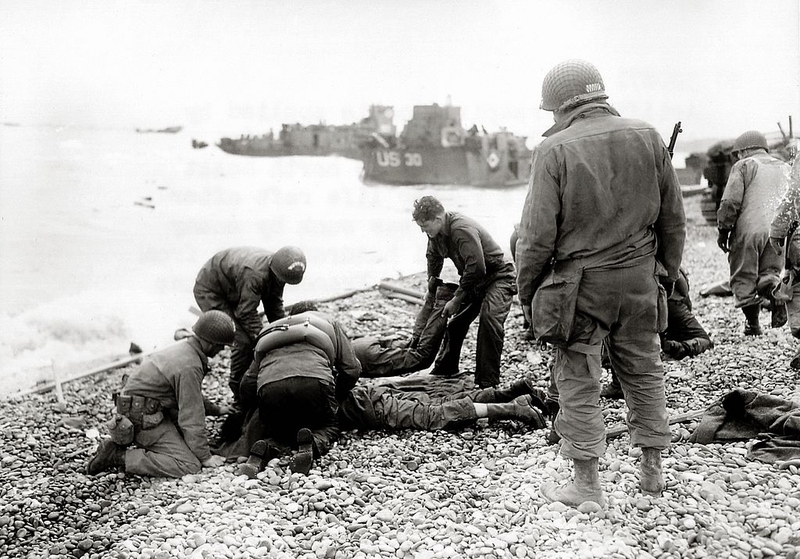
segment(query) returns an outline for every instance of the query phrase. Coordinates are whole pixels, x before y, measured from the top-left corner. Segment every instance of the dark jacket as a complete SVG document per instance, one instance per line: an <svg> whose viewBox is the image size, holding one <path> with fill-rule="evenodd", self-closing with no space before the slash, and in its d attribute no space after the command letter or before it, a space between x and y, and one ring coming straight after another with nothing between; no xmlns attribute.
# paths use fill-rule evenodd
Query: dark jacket
<svg viewBox="0 0 800 559"><path fill-rule="evenodd" d="M257 367L251 367L247 375L257 374L256 393L260 390L264 385L291 377L307 377L316 378L336 387L336 394L342 399L355 385L361 374L361 365L356 357L349 339L338 321L323 313L311 311L302 314L312 314L327 321L333 328L334 334L332 339L335 355L332 362L324 350L308 342L300 342L273 349L264 355Z"/></svg>
<svg viewBox="0 0 800 559"><path fill-rule="evenodd" d="M487 287L498 278L514 278L513 264L508 260L502 250L489 234L486 229L472 219L455 212L445 212L445 220L441 231L433 238L429 238L426 252L428 277L438 277L442 271L445 258L451 258L460 276L459 286L453 298L459 302L482 298Z"/></svg>
<svg viewBox="0 0 800 559"><path fill-rule="evenodd" d="M204 264L197 276L196 283L217 294L229 303L235 319L246 331L252 339L256 338L262 327L262 322L258 313L258 307L261 302L267 319L271 322L286 316L283 301L284 283L269 269L274 253L255 247L235 247L220 251Z"/></svg>

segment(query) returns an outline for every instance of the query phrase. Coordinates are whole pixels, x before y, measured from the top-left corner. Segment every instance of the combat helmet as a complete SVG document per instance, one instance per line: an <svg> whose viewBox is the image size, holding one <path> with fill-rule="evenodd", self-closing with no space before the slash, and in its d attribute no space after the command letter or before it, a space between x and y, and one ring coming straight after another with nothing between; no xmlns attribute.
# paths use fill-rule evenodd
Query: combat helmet
<svg viewBox="0 0 800 559"><path fill-rule="evenodd" d="M195 323L192 329L197 337L215 344L227 345L233 343L235 332L235 326L232 318L222 311L216 310L209 310L202 314Z"/></svg>
<svg viewBox="0 0 800 559"><path fill-rule="evenodd" d="M732 152L734 155L747 149L756 148L760 148L768 151L768 144L765 136L761 132L754 130L753 130L742 133L734 142Z"/></svg>
<svg viewBox="0 0 800 559"><path fill-rule="evenodd" d="M551 69L546 75L543 81L540 109L547 111L563 110L594 100L607 99L603 79L596 67L590 63L580 59L571 59L560 63Z"/></svg>
<svg viewBox="0 0 800 559"><path fill-rule="evenodd" d="M289 284L298 284L302 281L304 273L306 269L306 256L300 248L293 246L284 246L275 253L271 261L270 267L275 275L283 282Z"/></svg>

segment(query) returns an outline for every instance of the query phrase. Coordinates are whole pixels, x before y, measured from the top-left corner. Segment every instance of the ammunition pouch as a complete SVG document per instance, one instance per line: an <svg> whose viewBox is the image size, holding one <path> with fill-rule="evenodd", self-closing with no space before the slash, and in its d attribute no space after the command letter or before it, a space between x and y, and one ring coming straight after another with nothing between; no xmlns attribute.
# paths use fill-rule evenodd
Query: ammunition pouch
<svg viewBox="0 0 800 559"><path fill-rule="evenodd" d="M146 430L155 427L163 421L164 417L159 400L143 396L133 395L120 395L116 397L116 408L118 416L123 416L129 420L133 426Z"/></svg>
<svg viewBox="0 0 800 559"><path fill-rule="evenodd" d="M123 415L115 414L115 416L106 423L106 426L112 441L117 445L126 446L131 444L134 440L134 426L130 419Z"/></svg>
<svg viewBox="0 0 800 559"><path fill-rule="evenodd" d="M584 268L555 263L539 285L534 294L532 302L532 320L534 336L537 340L562 346L568 344L574 321L579 288Z"/></svg>

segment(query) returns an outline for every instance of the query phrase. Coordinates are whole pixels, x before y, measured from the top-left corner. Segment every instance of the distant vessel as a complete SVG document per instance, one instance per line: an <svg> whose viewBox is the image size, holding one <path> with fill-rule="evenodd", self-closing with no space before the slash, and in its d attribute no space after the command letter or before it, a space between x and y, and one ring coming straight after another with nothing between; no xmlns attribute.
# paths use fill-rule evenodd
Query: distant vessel
<svg viewBox="0 0 800 559"><path fill-rule="evenodd" d="M141 133L176 133L180 132L183 128L182 126L174 126L172 127L168 127L161 129L144 129L136 128L136 132Z"/></svg>
<svg viewBox="0 0 800 559"><path fill-rule="evenodd" d="M531 152L526 146L526 138L503 130L491 134L474 126L466 131L461 124L460 106L415 105L412 117L398 138L374 134L363 155L364 165L361 178L362 182L395 185L437 184L468 185L486 187L505 187L527 183L530 174Z"/></svg>
<svg viewBox="0 0 800 559"><path fill-rule="evenodd" d="M268 157L297 156L326 156L333 155L361 160L363 147L374 135L393 137L395 132L392 107L380 105L372 105L369 111L369 116L357 123L346 125L333 125L319 124L315 125L283 124L277 139L272 132L258 136L243 135L236 139L223 137L217 145L225 152L237 155Z"/></svg>

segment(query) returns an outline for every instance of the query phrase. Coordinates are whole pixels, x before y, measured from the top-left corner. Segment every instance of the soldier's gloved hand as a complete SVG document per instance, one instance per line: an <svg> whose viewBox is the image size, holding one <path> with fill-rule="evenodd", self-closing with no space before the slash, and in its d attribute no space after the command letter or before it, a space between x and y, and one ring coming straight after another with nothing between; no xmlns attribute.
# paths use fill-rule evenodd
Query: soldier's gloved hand
<svg viewBox="0 0 800 559"><path fill-rule="evenodd" d="M769 242L772 247L775 251L777 255L783 255L783 249L785 242L785 238L775 237L770 237Z"/></svg>
<svg viewBox="0 0 800 559"><path fill-rule="evenodd" d="M718 229L718 236L717 243L719 247L723 252L728 253L730 250L729 239L731 230L727 229Z"/></svg>
<svg viewBox="0 0 800 559"><path fill-rule="evenodd" d="M206 468L214 468L219 467L225 464L226 459L222 456L218 455L212 455L210 458L202 462L202 466Z"/></svg>

